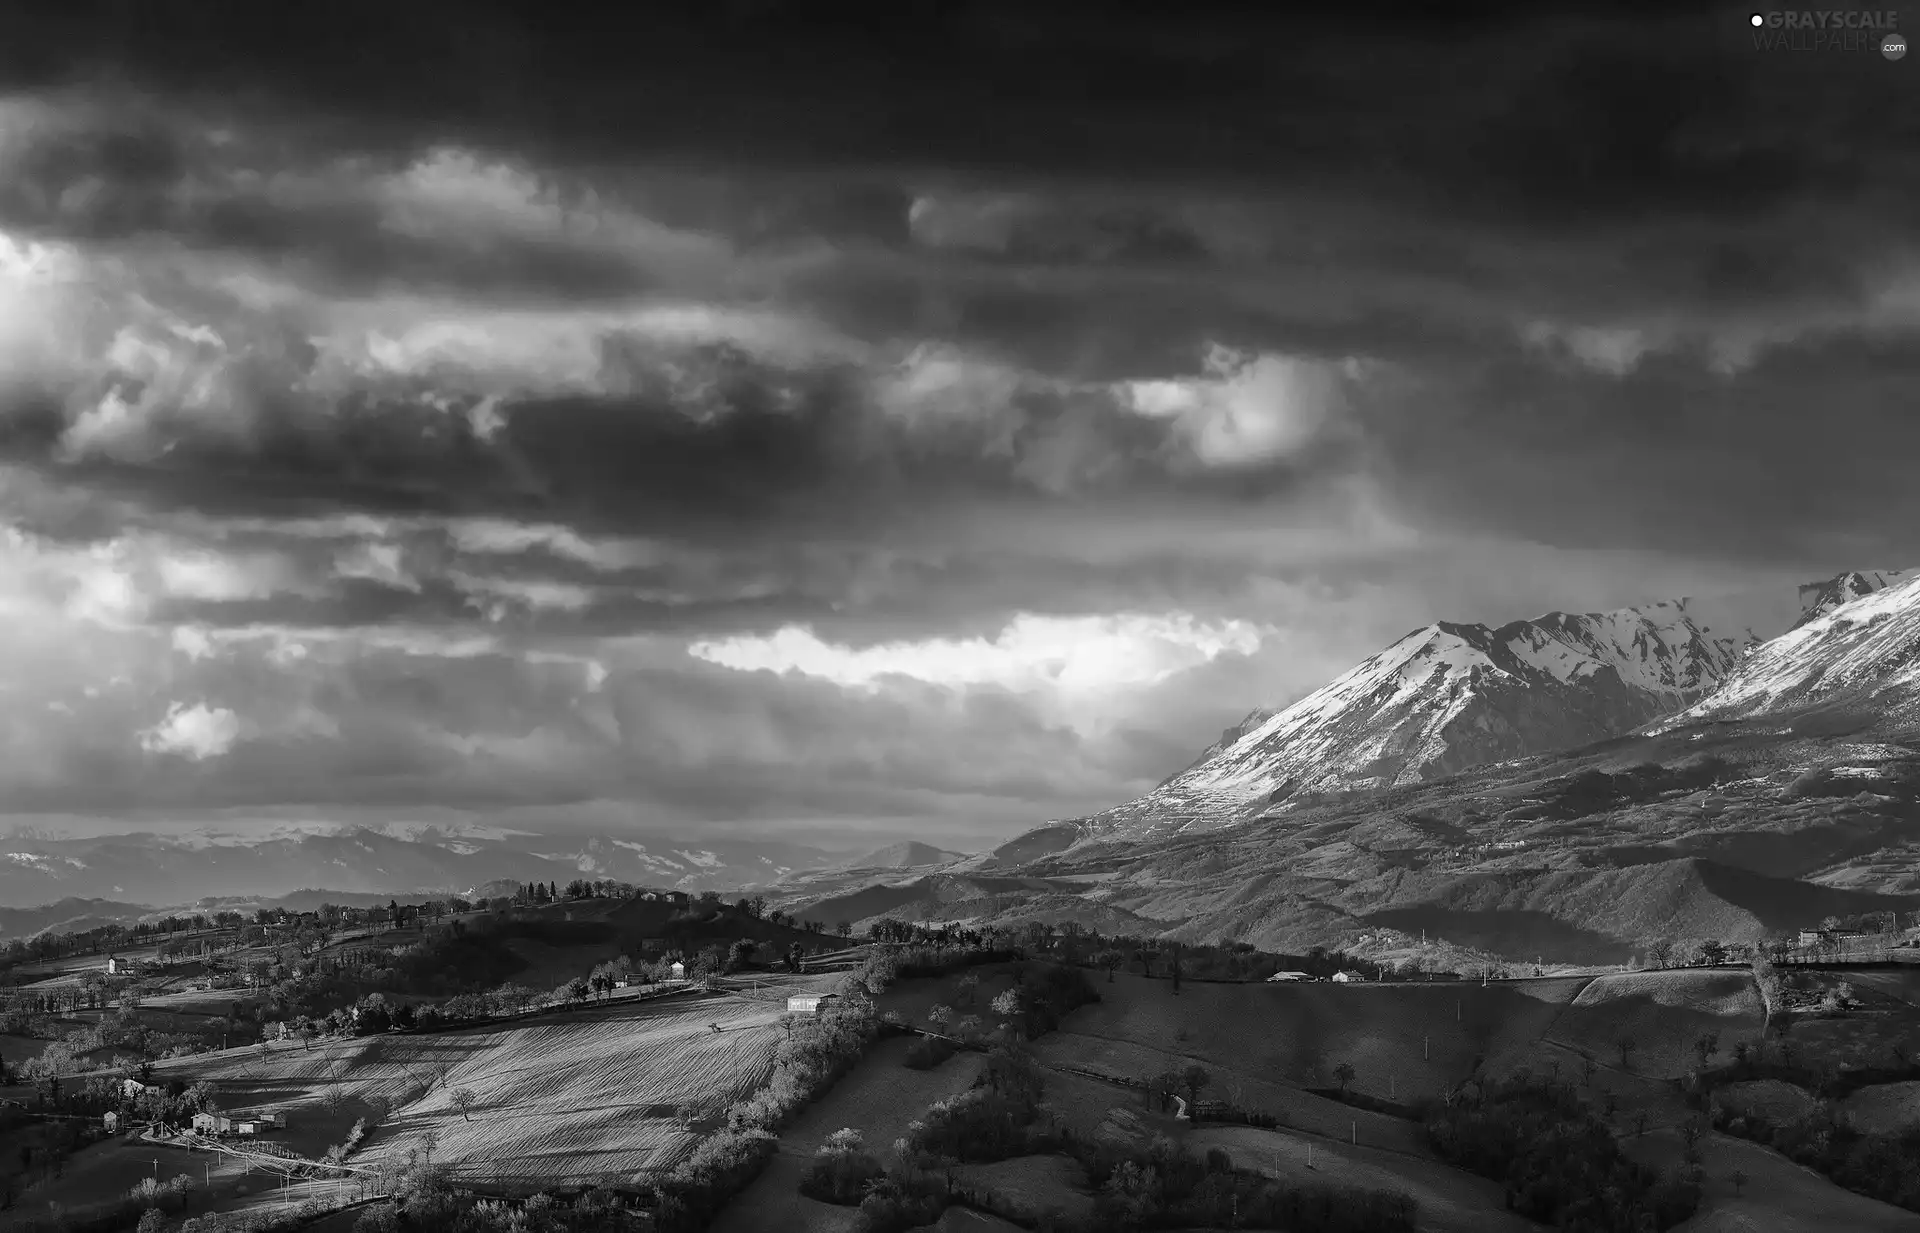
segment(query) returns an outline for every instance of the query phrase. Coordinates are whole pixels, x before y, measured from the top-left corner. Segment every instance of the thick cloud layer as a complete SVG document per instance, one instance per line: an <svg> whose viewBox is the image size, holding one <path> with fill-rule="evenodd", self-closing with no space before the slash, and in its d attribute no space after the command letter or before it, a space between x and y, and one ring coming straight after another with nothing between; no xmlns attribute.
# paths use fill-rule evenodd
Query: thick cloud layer
<svg viewBox="0 0 1920 1233"><path fill-rule="evenodd" d="M1879 57L1757 52L1738 13L1352 29L1326 22L951 3L856 20L775 4L648 18L574 39L505 6L314 13L306 31L196 5L45 16L0 103L0 593L13 632L0 657L12 703L0 735L0 805L25 813L211 808L594 810L648 826L887 827L963 844L1114 802L1169 774L1245 710L1293 698L1412 626L1768 587L1915 555L1910 355L1920 316L1915 147L1893 122L1906 67Z"/></svg>

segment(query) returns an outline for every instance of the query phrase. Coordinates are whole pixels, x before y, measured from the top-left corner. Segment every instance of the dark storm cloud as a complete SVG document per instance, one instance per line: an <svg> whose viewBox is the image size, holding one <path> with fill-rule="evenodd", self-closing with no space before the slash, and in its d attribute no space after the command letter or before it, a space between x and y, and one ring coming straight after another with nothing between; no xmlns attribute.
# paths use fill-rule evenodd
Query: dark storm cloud
<svg viewBox="0 0 1920 1233"><path fill-rule="evenodd" d="M1633 602L1712 571L1905 564L1915 504L1899 468L1918 446L1902 401L1920 309L1915 138L1901 64L1753 52L1738 12L1324 17L1121 5L647 6L592 29L510 5L266 7L160 3L41 10L0 52L17 94L0 107L0 347L24 359L0 374L0 512L15 529L0 599L38 614L40 643L11 651L66 719L10 734L11 801L333 803L645 800L678 817L960 817L985 831L1098 807L1165 776L1251 705L1283 703L1417 622ZM1014 614L1075 615L1190 612L1274 622L1266 657L1227 652L1063 717L1043 690L893 677L866 687L691 661L685 643L808 623L834 654L948 636L995 644ZM85 620L109 631L54 656L60 632Z"/></svg>

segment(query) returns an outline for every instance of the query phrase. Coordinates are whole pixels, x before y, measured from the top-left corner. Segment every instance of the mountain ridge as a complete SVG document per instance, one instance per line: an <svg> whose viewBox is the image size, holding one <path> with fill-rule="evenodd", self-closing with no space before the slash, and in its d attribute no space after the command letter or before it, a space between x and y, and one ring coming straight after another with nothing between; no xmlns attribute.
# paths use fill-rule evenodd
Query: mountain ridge
<svg viewBox="0 0 1920 1233"><path fill-rule="evenodd" d="M1307 793L1378 789L1450 774L1474 765L1603 739L1685 706L1708 694L1758 640L1751 631L1718 636L1692 618L1684 598L1602 613L1552 613L1495 627L1444 621L1421 626L1306 697L1281 710L1256 709L1193 762L1141 798L1076 822L1083 835L1116 838L1233 824Z"/></svg>

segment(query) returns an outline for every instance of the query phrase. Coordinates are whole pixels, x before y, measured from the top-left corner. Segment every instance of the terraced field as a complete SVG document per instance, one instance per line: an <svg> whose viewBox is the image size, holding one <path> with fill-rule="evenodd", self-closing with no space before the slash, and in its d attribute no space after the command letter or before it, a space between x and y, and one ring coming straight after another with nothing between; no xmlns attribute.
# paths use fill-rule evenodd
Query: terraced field
<svg viewBox="0 0 1920 1233"><path fill-rule="evenodd" d="M289 1130L278 1137L313 1155L325 1146L300 1128L322 1123L334 1134L371 1100L384 1100L392 1113L353 1158L360 1163L398 1161L436 1136L432 1159L452 1166L456 1177L516 1186L630 1175L667 1167L693 1146L694 1135L676 1125L672 1107L682 1101L731 1101L765 1082L776 1043L783 1039L784 999L717 995L603 1006L458 1032L361 1038L308 1050L296 1044L191 1058L162 1065L161 1076L214 1080L224 1109L281 1108L288 1112ZM453 1092L470 1089L477 1101L465 1115L454 1105ZM348 1103L339 1113L325 1111L321 1097L332 1090Z"/></svg>

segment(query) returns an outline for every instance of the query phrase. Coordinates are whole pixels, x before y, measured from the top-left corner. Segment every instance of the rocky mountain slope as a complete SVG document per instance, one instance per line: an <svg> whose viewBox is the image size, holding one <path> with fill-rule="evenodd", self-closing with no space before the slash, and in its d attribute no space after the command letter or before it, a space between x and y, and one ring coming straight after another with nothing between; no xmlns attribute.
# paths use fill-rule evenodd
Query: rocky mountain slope
<svg viewBox="0 0 1920 1233"><path fill-rule="evenodd" d="M1920 697L1920 575L1871 575L1882 586L1861 585L1859 597L1815 613L1790 631L1756 649L1712 695L1659 725L1662 730L1705 720L1746 719L1818 706L1855 710L1875 720L1910 718ZM1867 583L1860 574L1845 577ZM1823 593L1822 605L1832 597Z"/></svg>
<svg viewBox="0 0 1920 1233"><path fill-rule="evenodd" d="M1673 699L1698 690L1695 679L1665 671L1688 657L1655 653L1680 639L1644 635L1648 673L1630 675L1594 653L1593 629L1633 629L1631 621L1578 621L1580 654L1550 659L1557 624L1544 620L1492 631L1432 626L1375 657L1304 704L1248 723L1149 800L1192 802L1215 767L1242 773L1237 789L1212 788L1232 826L1195 826L1191 808L1171 826L1150 815L1102 831L1056 823L933 873L818 898L811 909L860 921L882 913L916 919L1073 922L1108 933L1202 941L1240 940L1295 954L1316 943L1392 959L1421 954L1453 964L1474 956L1600 964L1643 958L1651 943L1756 942L1841 919L1920 909L1920 574L1848 576L1806 589L1811 611L1793 630L1734 659L1709 645L1691 652L1722 684L1671 714L1571 749L1516 755L1446 775L1403 775L1369 792L1290 795L1280 810L1260 802L1263 745L1289 755L1314 747L1287 732L1324 733L1343 716L1368 740L1367 715L1419 716L1403 694L1486 708L1519 666L1561 684L1583 676ZM1336 760L1349 748L1334 740L1318 747Z"/></svg>
<svg viewBox="0 0 1920 1233"><path fill-rule="evenodd" d="M1803 585L1798 589L1803 613L1791 628L1796 629L1828 614L1838 607L1902 582L1910 581L1917 575L1912 571L1851 571L1821 582Z"/></svg>
<svg viewBox="0 0 1920 1233"><path fill-rule="evenodd" d="M1308 697L1281 711L1255 711L1191 765L1144 797L1079 823L1082 835L1135 839L1218 827L1247 820L1270 808L1316 793L1381 789L1445 776L1470 767L1604 739L1695 702L1714 689L1758 639L1746 630L1730 636L1697 623L1682 600L1600 614L1552 614L1495 628L1442 622L1416 630Z"/></svg>

